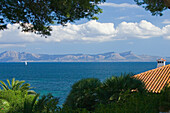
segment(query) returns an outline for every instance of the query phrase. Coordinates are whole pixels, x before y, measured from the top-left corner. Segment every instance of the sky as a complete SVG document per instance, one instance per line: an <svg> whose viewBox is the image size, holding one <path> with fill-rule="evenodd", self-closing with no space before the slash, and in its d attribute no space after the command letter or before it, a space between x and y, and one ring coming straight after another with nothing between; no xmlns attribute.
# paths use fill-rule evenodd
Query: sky
<svg viewBox="0 0 170 113"><path fill-rule="evenodd" d="M15 25L8 24L9 29L4 31L0 31L0 52L6 51L29 52L39 54L80 54L78 53L87 54L94 54L110 52L115 52L119 53L123 52L130 51L138 55L153 55L165 57L166 56L170 57L170 14L170 10L163 11L163 16L152 16L150 12L145 10L144 8L140 7L135 4L134 0L106 0L107 2L99 6L103 9L103 13L98 15L99 20L92 20L90 21L86 19L82 19L73 23L68 23L66 28L60 25L53 25L52 28L53 28L52 35L46 38L36 35L32 33L24 33L18 30L18 25L14 24Z"/></svg>

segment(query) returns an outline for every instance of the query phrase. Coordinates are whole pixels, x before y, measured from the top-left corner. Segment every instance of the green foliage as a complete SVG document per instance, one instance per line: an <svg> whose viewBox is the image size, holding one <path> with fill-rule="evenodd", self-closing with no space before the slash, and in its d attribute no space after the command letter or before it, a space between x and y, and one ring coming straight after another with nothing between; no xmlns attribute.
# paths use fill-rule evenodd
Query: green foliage
<svg viewBox="0 0 170 113"><path fill-rule="evenodd" d="M159 95L150 93L135 93L131 95L127 98L126 97L126 101L120 102L119 105L121 106L121 110L124 112L129 113L133 112L138 113L158 113L159 111Z"/></svg>
<svg viewBox="0 0 170 113"><path fill-rule="evenodd" d="M170 109L170 84L169 86L167 85L161 92L160 104L160 108L159 106L161 112L168 112Z"/></svg>
<svg viewBox="0 0 170 113"><path fill-rule="evenodd" d="M73 109L82 108L86 108L86 109L91 111L92 110L96 107L95 106L99 101L97 92L99 87L101 86L101 84L100 80L93 78L89 78L87 79L83 79L75 83L72 87L72 89L65 102L64 106L68 106L72 108Z"/></svg>
<svg viewBox="0 0 170 113"><path fill-rule="evenodd" d="M55 23L59 24L64 25L68 22L74 22L75 20L79 20L83 18L92 19L96 19L95 14L101 13L101 10L97 5L101 3L101 2L105 2L105 0L0 0L0 30L7 28L6 23L12 23L10 24L19 23L22 28L22 31L27 32L33 32L37 34L46 35L44 36L50 35L50 31L52 31L51 25Z"/></svg>
<svg viewBox="0 0 170 113"><path fill-rule="evenodd" d="M59 98L54 98L56 97L52 96L52 94L50 94L42 96L42 98L38 100L35 106L35 110L34 108L35 113L55 113L59 111L60 109L61 108L57 107L58 101L59 103Z"/></svg>
<svg viewBox="0 0 170 113"><path fill-rule="evenodd" d="M3 99L0 99L0 113L7 113L9 111L10 107L10 106L9 102Z"/></svg>
<svg viewBox="0 0 170 113"><path fill-rule="evenodd" d="M1 84L0 84L4 91L5 90L12 90L17 91L18 90L23 91L27 91L29 95L30 94L37 94L33 91L29 89L33 89L29 86L31 85L27 83L23 83L26 81L22 81L16 80L16 82L14 77L11 82L10 84L10 82L7 78L7 83L9 84L6 84L2 81L0 81Z"/></svg>
<svg viewBox="0 0 170 113"><path fill-rule="evenodd" d="M112 76L112 77L105 80L102 85L99 91L99 95L100 97L101 103L107 103L119 101L121 98L121 94L122 96L125 92L129 91L129 95L133 90L141 92L145 91L144 88L144 86L142 82L133 78L132 78L131 74L126 74L128 75L124 74L126 75L122 75L118 77L114 76Z"/></svg>
<svg viewBox="0 0 170 113"><path fill-rule="evenodd" d="M33 99L34 96L32 95L27 95L27 92L20 91L8 90L3 90L1 91L0 92L0 99L3 99L9 102L10 106L10 108L9 112L12 113L22 113L22 112L24 108L24 102L26 98L28 101L28 97L30 102L32 98Z"/></svg>
<svg viewBox="0 0 170 113"><path fill-rule="evenodd" d="M38 94L37 94L32 98L31 96L31 99L29 95L26 99L25 97L23 112L26 113L33 113L36 111L34 109L37 102L37 100L40 95Z"/></svg>
<svg viewBox="0 0 170 113"><path fill-rule="evenodd" d="M95 112L97 113L101 113L105 112L110 113L158 113L159 111L159 102L158 95L156 94L150 94L144 93L146 94L142 93L144 94L137 92L132 93L131 95L126 98L126 101L112 102L114 103L106 104L102 104L97 107L96 108Z"/></svg>
<svg viewBox="0 0 170 113"><path fill-rule="evenodd" d="M93 113L84 108L82 109L83 108L72 109L72 108L68 106L65 106L61 109L60 109L58 113Z"/></svg>
<svg viewBox="0 0 170 113"><path fill-rule="evenodd" d="M4 90L0 92L0 107L4 109L2 110L9 110L9 113L55 113L59 112L60 108L58 107L57 106L58 102L59 102L58 98L55 98L50 94L42 96L42 98L38 99L40 95L39 94L33 95L28 95L27 92L18 91L10 90ZM1 105L1 101L2 99L9 103L9 104Z"/></svg>
<svg viewBox="0 0 170 113"><path fill-rule="evenodd" d="M112 76L112 77L107 79L102 83L97 79L83 79L79 81L72 86L72 89L65 102L64 106L68 106L73 109L81 108L85 108L90 111L94 111L94 110L98 104L102 103L105 104L120 102L125 102L128 97L133 93L133 89L134 90L138 92L145 92L143 83L140 81L133 78L131 78L133 77L129 74L125 75L122 75L118 77Z"/></svg>
<svg viewBox="0 0 170 113"><path fill-rule="evenodd" d="M7 81L8 85L7 85L2 81L0 81L2 86L3 90L0 90L0 108L3 108L1 110L5 111L9 110L9 113L54 113L59 111L60 109L57 105L60 99L56 98L50 94L42 96L43 97L39 99L40 94L36 94L34 91L34 95L30 95L30 93L29 89L31 89L29 86L31 85L27 83L23 84L26 81L20 81L13 79L12 80L11 84L10 82L7 78ZM9 107L7 106L10 105Z"/></svg>
<svg viewBox="0 0 170 113"><path fill-rule="evenodd" d="M164 2L163 0L134 0L137 4L143 6L144 9L145 7L145 10L149 11L153 14L151 15L158 15L162 16L164 14L162 12L167 9L167 7Z"/></svg>
<svg viewBox="0 0 170 113"><path fill-rule="evenodd" d="M1 81L1 85L3 86L4 90L0 90L0 113L57 113L112 113L158 113L159 111L163 112L167 112L170 108L170 87L168 86L163 89L161 93L158 94L145 91L144 86L140 81L133 78L130 74L125 74L127 75L122 75L118 77L112 77L107 79L102 83L97 79L93 78L83 79L75 83L72 87L72 89L65 102L62 108L58 107L59 98L56 98L50 94L42 96L41 98L39 94L33 95L29 95L27 90L19 90L16 87L12 88L15 84L19 83L21 84L25 82L17 82L13 79L11 83L7 79L8 85L7 85ZM13 90L16 88L18 90Z"/></svg>

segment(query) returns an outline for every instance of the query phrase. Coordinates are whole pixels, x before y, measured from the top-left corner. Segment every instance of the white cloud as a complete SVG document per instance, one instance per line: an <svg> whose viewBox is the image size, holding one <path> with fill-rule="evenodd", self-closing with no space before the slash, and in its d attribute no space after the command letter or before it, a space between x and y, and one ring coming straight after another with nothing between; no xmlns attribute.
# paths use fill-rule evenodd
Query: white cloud
<svg viewBox="0 0 170 113"><path fill-rule="evenodd" d="M166 24L170 24L170 20L166 19L161 23Z"/></svg>
<svg viewBox="0 0 170 113"><path fill-rule="evenodd" d="M157 37L162 35L161 29L155 26L149 22L148 22L144 20L143 20L139 23L132 23L122 22L122 23L118 25L117 29L118 33L117 35L122 38L140 38L144 39L153 37Z"/></svg>
<svg viewBox="0 0 170 113"><path fill-rule="evenodd" d="M33 33L28 33L22 32L18 29L18 25L17 24L11 25L9 23L8 27L9 29L4 31L0 31L1 37L0 35L0 40L1 44L7 44L5 45L0 45L4 47L16 45L21 44L33 43L50 42L61 42L65 41L76 42L102 42L106 41L123 40L133 38L145 39L150 38L158 37L162 37L166 39L170 39L170 25L167 25L162 28L160 28L145 20L140 21L142 22L136 23L128 22L130 23L124 22L121 23L115 28L113 23L103 23L97 22L94 20L83 24L77 25L73 24L69 24L65 27L64 27L60 25L56 26L52 26L53 30L52 32L52 36L50 36L47 38L42 37ZM9 45L12 44L14 45Z"/></svg>
<svg viewBox="0 0 170 113"><path fill-rule="evenodd" d="M163 26L162 31L164 35L163 37L167 39L170 39L170 25L168 25L164 27Z"/></svg>
<svg viewBox="0 0 170 113"><path fill-rule="evenodd" d="M26 47L26 45L24 44L0 44L0 48L13 47Z"/></svg>
<svg viewBox="0 0 170 113"><path fill-rule="evenodd" d="M33 33L23 32L21 32L21 29L18 29L19 25L17 24L12 24L14 25L8 24L7 27L9 29L2 31L0 31L1 36L0 37L0 43L7 43L12 44L16 43L14 44L23 43L21 44L26 43L36 42L40 42L43 41L41 42L48 41L44 39L46 38L43 38L40 36Z"/></svg>
<svg viewBox="0 0 170 113"><path fill-rule="evenodd" d="M118 8L141 8L135 4L124 3L120 4L112 3L104 3L98 6L106 6Z"/></svg>
<svg viewBox="0 0 170 113"><path fill-rule="evenodd" d="M112 37L114 37L116 33L116 30L114 28L114 24L112 23L99 23L94 20L83 24L77 25L68 24L66 27L60 26L53 26L52 36L47 38L47 41L53 41L57 42L66 41L100 41L107 41L112 39Z"/></svg>
<svg viewBox="0 0 170 113"><path fill-rule="evenodd" d="M27 33L24 33L20 31L22 30L18 29L19 25L18 24L14 24L14 25L9 24L7 25L8 29L3 31L0 31L1 35L0 40L1 43L9 43L13 42L18 43L30 42L30 40L32 37L28 38L30 39L28 40L27 35ZM23 36L19 34L25 34Z"/></svg>

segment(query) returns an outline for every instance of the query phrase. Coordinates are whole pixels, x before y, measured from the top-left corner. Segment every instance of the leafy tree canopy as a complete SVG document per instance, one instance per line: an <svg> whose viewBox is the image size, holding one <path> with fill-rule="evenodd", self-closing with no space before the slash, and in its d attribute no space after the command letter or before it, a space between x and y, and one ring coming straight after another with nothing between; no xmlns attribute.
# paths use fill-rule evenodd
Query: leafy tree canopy
<svg viewBox="0 0 170 113"><path fill-rule="evenodd" d="M3 30L7 28L7 24L13 24L18 23L23 31L26 32L34 32L35 34L39 34L43 36L49 36L51 31L52 31L51 25L56 24L66 25L66 23L71 22L75 22L75 20L79 20L83 18L86 18L90 20L93 19L97 19L96 14L102 13L102 9L97 5L99 4L106 1L107 0L0 0L0 30ZM166 0L133 0L139 5L140 5L153 14L151 15L158 15L163 16L162 12L165 10L169 7L170 9L170 3Z"/></svg>
<svg viewBox="0 0 170 113"><path fill-rule="evenodd" d="M37 93L32 90L29 90L33 88L34 87L30 87L30 84L29 83L25 83L25 81L14 80L16 79L14 77L11 82L10 84L10 82L7 78L7 84L4 82L0 80L0 85L3 89L4 90L12 90L17 91L18 90L23 91L27 91L29 95L30 94L35 94Z"/></svg>
<svg viewBox="0 0 170 113"><path fill-rule="evenodd" d="M21 25L22 31L27 32L32 32L46 36L50 35L50 31L52 31L51 25L54 24L59 24L64 25L68 22L74 22L75 20L79 20L82 18L92 19L96 19L98 18L94 15L102 12L102 10L97 5L101 3L106 1L104 0L0 0L0 30L2 30L6 28L8 23L13 24L17 23Z"/></svg>
<svg viewBox="0 0 170 113"><path fill-rule="evenodd" d="M138 5L144 7L142 8L146 8L144 9L151 12L153 16L156 15L162 16L164 14L162 13L163 11L168 9L168 6L170 9L169 2L166 1L168 0L134 0Z"/></svg>

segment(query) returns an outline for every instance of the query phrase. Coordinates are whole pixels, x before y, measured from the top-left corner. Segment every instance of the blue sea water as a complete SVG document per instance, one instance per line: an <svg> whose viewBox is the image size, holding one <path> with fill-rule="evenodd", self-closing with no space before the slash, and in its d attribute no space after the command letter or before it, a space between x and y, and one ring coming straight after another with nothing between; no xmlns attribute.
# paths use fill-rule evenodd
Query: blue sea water
<svg viewBox="0 0 170 113"><path fill-rule="evenodd" d="M123 73L127 73L131 72L135 74L136 74L152 69L156 68L156 62L107 62L95 63L97 62L89 63L34 63L28 62L28 63L27 67L24 63L0 63L0 80L6 81L6 79L10 79L14 78L17 80L24 80L28 83L30 83L32 87L35 87L34 90L39 93L44 94L51 93L55 96L60 98L60 105L64 102L71 89L71 86L77 81L83 78L97 78L101 80L102 81L112 76L120 76L122 72Z"/></svg>

